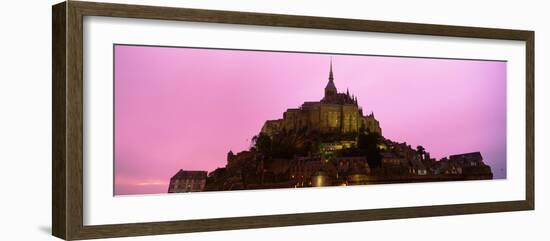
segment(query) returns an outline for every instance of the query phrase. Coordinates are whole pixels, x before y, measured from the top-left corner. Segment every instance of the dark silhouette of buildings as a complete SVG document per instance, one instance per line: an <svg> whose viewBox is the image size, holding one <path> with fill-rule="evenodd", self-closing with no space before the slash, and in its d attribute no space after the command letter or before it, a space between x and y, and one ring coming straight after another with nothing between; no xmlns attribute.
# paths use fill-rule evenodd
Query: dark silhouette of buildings
<svg viewBox="0 0 550 241"><path fill-rule="evenodd" d="M289 109L284 113L282 119L266 121L258 135L253 137L252 148L235 154L229 150L226 166L212 171L206 177L206 172L186 171L181 170L171 179L169 192L230 190L332 186L360 185L369 184L493 179L493 175L489 166L484 163L480 152L452 155L438 161L430 157L430 153L421 146L414 148L406 143L400 143L384 138L379 123L372 113L366 116L358 105L356 96L350 95L349 90L344 93L338 93L335 83L331 60L328 82L324 91L324 97L319 101L303 103L299 108Z"/></svg>

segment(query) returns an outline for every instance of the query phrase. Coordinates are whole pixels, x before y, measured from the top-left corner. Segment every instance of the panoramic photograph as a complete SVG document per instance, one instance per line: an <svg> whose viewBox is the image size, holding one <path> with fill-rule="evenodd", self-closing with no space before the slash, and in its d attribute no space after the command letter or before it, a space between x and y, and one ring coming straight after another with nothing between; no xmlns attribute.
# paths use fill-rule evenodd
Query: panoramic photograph
<svg viewBox="0 0 550 241"><path fill-rule="evenodd" d="M358 55L334 53L320 53L132 45L116 44L114 50L114 195L151 194L342 186L459 181L506 179L506 61L398 56Z"/></svg>

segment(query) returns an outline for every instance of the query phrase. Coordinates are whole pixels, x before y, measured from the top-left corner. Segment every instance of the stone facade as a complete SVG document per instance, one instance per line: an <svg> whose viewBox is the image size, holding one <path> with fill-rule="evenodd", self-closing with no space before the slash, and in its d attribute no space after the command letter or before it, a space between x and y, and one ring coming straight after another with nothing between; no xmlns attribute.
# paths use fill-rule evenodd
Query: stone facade
<svg viewBox="0 0 550 241"><path fill-rule="evenodd" d="M206 185L207 173L206 171L189 171L181 170L173 176L170 180L169 188L168 193L194 192L198 192L203 191Z"/></svg>
<svg viewBox="0 0 550 241"><path fill-rule="evenodd" d="M469 179L475 180L482 179L492 179L493 175L490 166L489 166L483 162L483 158L480 152L472 152L468 153L453 155L449 156L449 158L445 158L438 162L434 170L437 174L452 175L461 175L465 176Z"/></svg>
<svg viewBox="0 0 550 241"><path fill-rule="evenodd" d="M338 93L334 81L331 64L329 75L329 81L325 89L325 94L322 100L314 102L304 102L300 108L288 109L283 115L283 119L271 120L266 121L262 128L261 132L270 136L277 132L285 130L287 131L298 130L306 128L310 131L317 131L321 133L355 133L362 129L382 135L382 131L378 122L372 114L364 116L361 107L358 106L356 97L349 94L349 90L344 93Z"/></svg>

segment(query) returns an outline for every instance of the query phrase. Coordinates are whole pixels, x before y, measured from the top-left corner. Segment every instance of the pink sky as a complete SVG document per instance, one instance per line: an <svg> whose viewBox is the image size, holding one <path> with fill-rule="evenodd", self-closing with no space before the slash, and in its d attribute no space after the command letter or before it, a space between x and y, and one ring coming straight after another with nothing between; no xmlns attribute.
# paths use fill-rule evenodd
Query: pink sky
<svg viewBox="0 0 550 241"><path fill-rule="evenodd" d="M211 171L216 168L225 166L227 152L232 149L235 153L249 148L251 138L258 133L266 120L281 118L286 108L297 108L305 101L317 101L321 99L328 79L329 62L332 55L335 83L340 93L348 90L357 97L366 115L372 111L380 122L384 136L395 141L409 143L414 147L421 145L436 158L467 152L480 151L486 162L491 166L496 178L506 178L506 62L415 58L341 55L158 47L116 45L115 50L115 195L161 193L167 192L169 179L180 169Z"/></svg>

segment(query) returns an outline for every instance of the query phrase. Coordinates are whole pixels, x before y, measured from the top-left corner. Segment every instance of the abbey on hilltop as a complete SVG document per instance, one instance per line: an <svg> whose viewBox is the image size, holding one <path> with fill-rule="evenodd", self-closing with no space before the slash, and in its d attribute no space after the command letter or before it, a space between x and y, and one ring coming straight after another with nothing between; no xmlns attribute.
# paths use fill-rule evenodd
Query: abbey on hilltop
<svg viewBox="0 0 550 241"><path fill-rule="evenodd" d="M276 132L284 130L298 130L302 128L306 128L324 133L353 133L363 129L382 135L382 131L377 120L375 118L373 113L364 117L362 108L358 106L357 97L350 95L349 90L344 93L338 93L334 80L333 68L331 60L328 82L324 91L324 96L320 101L303 103L300 108L288 109L283 115L283 119L271 120L266 121L262 128L261 132L271 136Z"/></svg>
<svg viewBox="0 0 550 241"><path fill-rule="evenodd" d="M331 60L327 86L324 90L324 96L320 101L303 103L299 108L289 109L284 113L282 119L266 121L258 134L253 137L250 148L236 153L228 152L226 165L209 172L207 176L205 171L188 171L180 170L171 178L168 192L178 192L289 188L359 185L372 184L492 179L493 175L490 166L486 165L480 152L475 152L453 155L437 160L431 157L421 144L415 148L405 142L401 143L393 141L384 137L379 123L372 113L365 116L362 109L358 104L357 97L348 93L338 93L335 83Z"/></svg>

